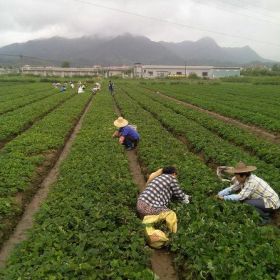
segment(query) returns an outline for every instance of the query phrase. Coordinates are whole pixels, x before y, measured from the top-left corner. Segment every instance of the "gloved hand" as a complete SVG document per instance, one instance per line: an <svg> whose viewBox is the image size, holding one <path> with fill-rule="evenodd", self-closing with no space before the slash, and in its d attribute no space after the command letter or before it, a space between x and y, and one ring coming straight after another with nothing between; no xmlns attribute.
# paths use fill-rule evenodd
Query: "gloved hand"
<svg viewBox="0 0 280 280"><path fill-rule="evenodd" d="M191 196L187 195L185 195L184 200L183 198L182 203L187 204L191 203L190 202L190 200Z"/></svg>
<svg viewBox="0 0 280 280"><path fill-rule="evenodd" d="M224 200L237 201L239 201L241 197L240 196L239 194L234 194L230 195L224 196Z"/></svg>
<svg viewBox="0 0 280 280"><path fill-rule="evenodd" d="M228 187L222 190L218 193L218 196L225 196L230 194L231 192L231 187Z"/></svg>

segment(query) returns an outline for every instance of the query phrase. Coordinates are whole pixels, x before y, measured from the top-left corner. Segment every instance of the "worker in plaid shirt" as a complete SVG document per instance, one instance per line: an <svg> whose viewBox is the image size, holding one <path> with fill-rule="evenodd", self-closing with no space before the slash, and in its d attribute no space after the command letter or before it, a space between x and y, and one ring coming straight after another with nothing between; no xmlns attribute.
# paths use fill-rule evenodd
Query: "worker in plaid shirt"
<svg viewBox="0 0 280 280"><path fill-rule="evenodd" d="M169 211L168 205L173 197L177 199L181 202L186 204L189 203L189 196L184 193L180 187L177 178L177 173L176 168L172 166L169 166L159 170L152 174L158 173L152 180L148 180L148 184L146 188L140 195L137 202L137 210L141 217L148 215L156 215L160 213L165 211Z"/></svg>
<svg viewBox="0 0 280 280"><path fill-rule="evenodd" d="M260 214L263 219L263 224L269 223L271 214L280 208L280 201L278 196L276 192L271 188L267 182L260 178L255 175L251 174L252 171L256 170L256 166L246 166L243 162L239 162L235 167L228 168L228 172L235 175L232 179L233 184L229 187L223 190L218 193L218 198L224 200L238 201L242 201L246 203L255 207ZM240 191L238 194L232 194L233 192Z"/></svg>

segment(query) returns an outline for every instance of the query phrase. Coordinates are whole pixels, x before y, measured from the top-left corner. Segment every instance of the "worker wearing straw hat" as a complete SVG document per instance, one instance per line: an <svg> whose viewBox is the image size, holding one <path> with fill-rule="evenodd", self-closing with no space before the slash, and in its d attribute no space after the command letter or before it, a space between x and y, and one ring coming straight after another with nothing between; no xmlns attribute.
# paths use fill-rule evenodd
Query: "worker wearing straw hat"
<svg viewBox="0 0 280 280"><path fill-rule="evenodd" d="M119 143L123 145L124 145L126 150L132 150L136 148L140 139L139 133L137 131L135 127L136 126L129 125L127 120L122 117L120 117L114 121L114 127L115 125L118 129L113 135L113 137L118 137L119 139Z"/></svg>
<svg viewBox="0 0 280 280"><path fill-rule="evenodd" d="M232 179L232 185L218 193L218 198L223 200L240 201L255 207L260 214L263 219L263 224L269 223L270 219L271 213L280 208L280 201L278 196L276 192L271 188L267 182L253 174L251 172L257 169L255 166L248 166L242 162L240 162L234 167L229 167L226 171L231 174L235 175ZM232 194L233 192L240 191L238 194Z"/></svg>

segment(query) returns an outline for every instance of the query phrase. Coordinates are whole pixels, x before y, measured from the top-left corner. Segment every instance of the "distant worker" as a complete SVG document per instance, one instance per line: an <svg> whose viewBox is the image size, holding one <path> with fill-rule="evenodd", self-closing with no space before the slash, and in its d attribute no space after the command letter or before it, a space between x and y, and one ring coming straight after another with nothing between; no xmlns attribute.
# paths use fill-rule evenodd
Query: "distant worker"
<svg viewBox="0 0 280 280"><path fill-rule="evenodd" d="M54 82L53 85L55 88L61 88L61 84L58 82Z"/></svg>
<svg viewBox="0 0 280 280"><path fill-rule="evenodd" d="M95 83L95 87L99 90L101 90L101 84L97 82Z"/></svg>
<svg viewBox="0 0 280 280"><path fill-rule="evenodd" d="M63 85L60 87L60 92L62 92L66 91L66 87L67 86Z"/></svg>
<svg viewBox="0 0 280 280"><path fill-rule="evenodd" d="M127 120L122 117L120 117L114 121L114 125L118 128L118 130L114 132L113 137L118 137L119 139L119 143L125 146L125 148L127 151L132 150L136 148L139 142L140 138L139 134L136 129L135 126L131 125L129 125Z"/></svg>
<svg viewBox="0 0 280 280"><path fill-rule="evenodd" d="M94 87L92 89L92 93L94 94L101 89L101 87L100 83L96 82L94 85Z"/></svg>
<svg viewBox="0 0 280 280"><path fill-rule="evenodd" d="M172 166L168 166L158 170L159 171L154 172L155 176L149 180L148 179L148 184L144 191L139 195L137 202L137 210L141 217L142 218L147 215L157 215L162 212L171 210L168 207L168 206L172 198L176 198L181 202L187 204L189 203L190 196L186 195L180 187L177 178L177 172L176 168Z"/></svg>
<svg viewBox="0 0 280 280"><path fill-rule="evenodd" d="M73 90L75 86L73 82L71 82L70 85Z"/></svg>
<svg viewBox="0 0 280 280"><path fill-rule="evenodd" d="M114 93L114 84L110 79L108 86L108 88L112 96Z"/></svg>
<svg viewBox="0 0 280 280"><path fill-rule="evenodd" d="M228 167L225 172L236 175L231 179L232 185L219 192L217 197L222 200L241 201L249 205L254 206L257 211L258 211L262 218L262 224L266 224L270 222L271 214L280 208L280 201L278 196L276 192L271 188L267 182L253 174L250 173L258 168L254 166L246 166L243 162L239 162L235 167ZM240 190L239 194L231 194L233 193Z"/></svg>
<svg viewBox="0 0 280 280"><path fill-rule="evenodd" d="M84 91L81 85L80 87L79 85L78 90L78 94L85 92Z"/></svg>
<svg viewBox="0 0 280 280"><path fill-rule="evenodd" d="M92 89L92 93L95 94L97 94L95 93L99 90L98 89L97 87L93 87Z"/></svg>

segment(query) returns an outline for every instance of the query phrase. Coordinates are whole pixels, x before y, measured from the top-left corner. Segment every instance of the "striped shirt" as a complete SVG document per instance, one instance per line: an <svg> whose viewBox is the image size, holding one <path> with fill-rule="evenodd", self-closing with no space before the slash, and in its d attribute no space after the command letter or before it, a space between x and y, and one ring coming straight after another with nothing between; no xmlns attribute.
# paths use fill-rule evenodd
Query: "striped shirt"
<svg viewBox="0 0 280 280"><path fill-rule="evenodd" d="M278 209L280 206L280 202L279 198L277 194L269 185L269 184L262 179L253 174L248 178L247 178L244 184L240 184L235 178L234 176L233 181L233 185L230 186L230 190L231 192L241 190L239 194L239 200L252 199L263 199L266 208Z"/></svg>
<svg viewBox="0 0 280 280"><path fill-rule="evenodd" d="M177 180L173 175L169 174L162 174L154 179L148 184L146 188L140 195L138 199L139 200L143 201L149 205L156 208L159 207L167 207L172 197L174 197L180 200L184 200L185 196L185 194L181 189Z"/></svg>

